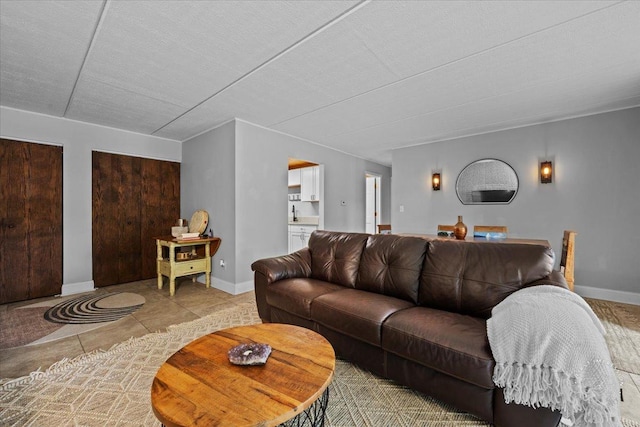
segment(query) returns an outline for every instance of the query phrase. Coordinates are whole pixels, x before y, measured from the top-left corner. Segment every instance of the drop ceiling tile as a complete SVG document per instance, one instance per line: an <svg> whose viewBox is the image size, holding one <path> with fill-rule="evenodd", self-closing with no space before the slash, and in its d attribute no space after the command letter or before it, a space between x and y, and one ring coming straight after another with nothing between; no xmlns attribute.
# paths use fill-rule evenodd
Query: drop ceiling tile
<svg viewBox="0 0 640 427"><path fill-rule="evenodd" d="M212 121L216 125L236 117L258 124L264 124L268 122L264 118L280 118L287 114L298 111L305 102L309 102L309 98L319 103L329 102L329 98L320 91L308 87L302 78L291 70L284 75L273 74L271 78L258 79L251 75L238 84L228 89L159 130L155 135L179 139L186 139L212 127Z"/></svg>
<svg viewBox="0 0 640 427"><path fill-rule="evenodd" d="M396 148L520 126L528 124L554 120L559 117L568 117L596 112L613 106L624 108L635 106L640 98L640 82L629 73L619 69L610 71L616 73L614 82L602 82L595 87L592 83L569 79L551 83L549 87L542 90L537 87L525 89L498 97L406 119L395 123L387 123L359 131L331 138L331 142L319 141L327 145L338 146L347 151L363 155L368 149L379 150L385 148L390 151ZM528 99L525 104L521 99Z"/></svg>
<svg viewBox="0 0 640 427"><path fill-rule="evenodd" d="M215 2L110 2L105 19L86 67L86 73L94 79L130 91L176 104L191 107L210 96L350 8L355 2L283 2L279 1Z"/></svg>
<svg viewBox="0 0 640 427"><path fill-rule="evenodd" d="M172 121L168 121L161 127L156 128L152 134L159 137L184 141L222 124L236 117L236 116L230 113L218 111L200 106Z"/></svg>
<svg viewBox="0 0 640 427"><path fill-rule="evenodd" d="M276 85L286 87L286 82L297 76L310 88L309 94L293 91L291 96L302 101L295 103L295 111L281 111L282 117L288 113L295 117L364 93L368 93L419 72L438 67L471 54L556 24L571 17L588 12L609 2L564 3L551 14L549 5L524 3L525 10L510 5L490 3L474 9L466 2L373 2L285 56L258 73L262 81L276 81L281 76L287 77ZM245 89L243 81L231 90L241 99L243 94L260 93L261 83ZM467 36L462 39L451 38L451 28L466 28ZM274 114L270 117L262 114L262 124L276 127L279 122ZM330 100L328 104L320 106L322 99L314 95L320 91ZM526 24L514 26L513 21L517 14ZM351 111L355 116L363 108ZM322 128L329 129L324 122ZM291 95L288 90L283 96Z"/></svg>
<svg viewBox="0 0 640 427"><path fill-rule="evenodd" d="M609 9L597 15L590 15L562 26L550 29L483 53L467 58L351 99L294 118L272 127L278 130L325 142L334 136L375 126L483 100L531 87L541 88L556 80L581 79L596 85L602 80L611 80L610 69L617 68L628 71L627 75L640 75L640 57L637 53L637 47L640 43L640 29L636 23L640 14L637 3ZM594 26L610 25L617 29L604 35L600 32L593 33ZM553 91L563 89L553 86Z"/></svg>
<svg viewBox="0 0 640 427"><path fill-rule="evenodd" d="M36 1L3 1L0 7L0 50L1 54L0 71L1 105L57 116L63 115L88 47L102 7L102 2Z"/></svg>
<svg viewBox="0 0 640 427"><path fill-rule="evenodd" d="M537 88L529 88L522 91L506 94L498 99L487 100L472 106L462 106L456 109L457 114L467 119L463 122L454 123L455 131L460 135L467 135L526 125L526 124L552 121L558 118L585 115L595 111L606 111L616 104L620 109L635 106L640 98L640 81L623 72L611 69L611 73L618 77L617 81L604 81L599 84L569 79L565 81L552 83L544 90ZM528 99L527 103L518 102L523 98ZM472 116L465 113L471 112ZM448 129L448 134L453 131Z"/></svg>
<svg viewBox="0 0 640 427"><path fill-rule="evenodd" d="M226 90L196 109L161 131L159 135L178 137L171 131L180 128L184 129L196 122L198 130L205 129L206 117L213 112L228 117L238 117L315 140L332 132L336 134L359 126L358 120L378 120L376 116L365 114L372 109L368 93L376 93L376 89L394 84L389 88L391 101L398 96L395 82L430 67L436 69L473 53L498 45L612 3L608 2L566 2L553 9L555 13L549 13L551 5L526 2L523 9L508 5L492 3L472 8L465 2L374 2L367 5ZM359 106L351 109L337 109L330 122L314 119L317 110L332 109L335 104L348 103L354 96ZM400 105L386 102L378 105L382 114L390 110L400 116L416 113ZM465 28L465 38L451 38L451 28ZM285 121L295 121L306 113L312 118L300 121L301 125L280 124ZM415 87L408 85L410 96L416 95ZM463 81L469 70L465 69L457 83ZM451 76L444 76L445 81L451 82Z"/></svg>
<svg viewBox="0 0 640 427"><path fill-rule="evenodd" d="M345 20L355 34L366 42L366 46L401 77L408 77L490 49L605 7L615 5L616 1L487 1L483 2L473 1L374 1Z"/></svg>
<svg viewBox="0 0 640 427"><path fill-rule="evenodd" d="M76 93L82 93L82 96L76 96L67 113L66 118L123 129L145 134L150 134L159 127L184 111L184 107L135 93L94 80L89 77L84 76L78 82Z"/></svg>
<svg viewBox="0 0 640 427"><path fill-rule="evenodd" d="M211 113L229 118L238 117L264 125L281 121L295 115L321 107L344 97L354 96L373 87L378 87L398 79L366 46L363 42L352 33L350 28L341 21L310 39L220 93L197 108L159 132L158 135L177 135L173 132L179 128L183 129L194 123L202 123L196 127L201 130Z"/></svg>

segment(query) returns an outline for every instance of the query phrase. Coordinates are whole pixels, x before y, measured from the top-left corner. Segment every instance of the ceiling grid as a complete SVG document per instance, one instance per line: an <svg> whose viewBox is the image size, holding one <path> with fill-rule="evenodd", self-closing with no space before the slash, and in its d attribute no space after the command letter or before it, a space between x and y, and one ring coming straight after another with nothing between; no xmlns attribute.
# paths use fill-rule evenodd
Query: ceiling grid
<svg viewBox="0 0 640 427"><path fill-rule="evenodd" d="M97 21L89 44L79 69L68 101L63 114L63 117L66 117L68 111L71 104L73 100L77 85L79 79L84 69L85 64L94 44L95 39L101 25L103 21L103 17L105 16L105 11L110 0L104 0L101 9L99 13L99 17Z"/></svg>

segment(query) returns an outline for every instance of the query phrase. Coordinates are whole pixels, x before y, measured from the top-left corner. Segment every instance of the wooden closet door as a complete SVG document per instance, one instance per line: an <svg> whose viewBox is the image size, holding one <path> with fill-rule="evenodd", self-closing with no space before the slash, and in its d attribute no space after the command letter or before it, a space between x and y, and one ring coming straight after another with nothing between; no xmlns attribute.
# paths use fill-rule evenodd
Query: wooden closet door
<svg viewBox="0 0 640 427"><path fill-rule="evenodd" d="M142 257L141 232L141 159L136 157L124 156L116 156L114 164L113 177L117 185L118 221L120 225L118 237L118 283L124 283L142 279L141 269Z"/></svg>
<svg viewBox="0 0 640 427"><path fill-rule="evenodd" d="M170 234L172 225L179 216L179 163L161 161L128 156L93 152L93 267L94 283L98 287L156 277L156 244L152 237Z"/></svg>
<svg viewBox="0 0 640 427"><path fill-rule="evenodd" d="M99 152L92 153L92 178L93 258L93 277L95 286L99 287L139 280L141 276L140 267L141 260L140 229L140 158Z"/></svg>
<svg viewBox="0 0 640 427"><path fill-rule="evenodd" d="M162 174L160 162L148 159L142 159L142 178L141 207L143 220L141 226L141 236L152 236L141 241L142 251L142 273L141 277L146 279L156 276L156 242L151 238L157 236L168 235L167 229L162 227L160 216L162 209L159 196L162 190Z"/></svg>
<svg viewBox="0 0 640 427"><path fill-rule="evenodd" d="M62 147L0 139L0 303L4 303L54 295L61 293L62 279Z"/></svg>
<svg viewBox="0 0 640 427"><path fill-rule="evenodd" d="M118 283L118 267L117 260L119 255L117 239L119 235L119 210L117 186L113 184L112 173L112 164L115 160L113 156L105 153L92 152L92 236L93 278L95 286L103 286Z"/></svg>
<svg viewBox="0 0 640 427"><path fill-rule="evenodd" d="M141 203L142 231L141 235L142 241L142 279L152 278L157 275L156 257L157 251L156 242L153 237L170 235L171 228L176 222L180 214L180 163L147 159L142 159L142 188Z"/></svg>

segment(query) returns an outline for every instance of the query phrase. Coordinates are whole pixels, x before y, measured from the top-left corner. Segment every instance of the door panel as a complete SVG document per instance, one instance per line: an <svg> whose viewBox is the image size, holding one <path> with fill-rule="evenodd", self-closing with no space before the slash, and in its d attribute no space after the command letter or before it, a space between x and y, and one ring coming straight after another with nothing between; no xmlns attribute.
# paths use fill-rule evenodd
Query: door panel
<svg viewBox="0 0 640 427"><path fill-rule="evenodd" d="M96 286L104 286L155 277L156 273L156 244L152 237L169 235L173 224L179 216L179 193L180 167L179 163L170 162L127 156L93 152L93 209L94 227L93 234L94 250L93 254L94 274L94 282Z"/></svg>
<svg viewBox="0 0 640 427"><path fill-rule="evenodd" d="M156 272L156 242L151 238L170 234L170 227L168 231L162 227L162 206L160 202L162 191L162 177L161 162L149 159L142 159L142 179L141 188L142 192L141 203L141 216L143 220L141 224L141 236L145 236L141 242L142 260L142 278L150 278L155 276Z"/></svg>
<svg viewBox="0 0 640 427"><path fill-rule="evenodd" d="M120 224L117 243L118 247L118 283L124 283L142 279L141 266L141 240L140 201L140 188L141 178L140 173L141 163L140 158L125 156L116 156L114 181L119 182L117 188L118 202L118 220Z"/></svg>
<svg viewBox="0 0 640 427"><path fill-rule="evenodd" d="M0 303L9 302L54 295L61 292L62 282L62 147L0 139Z"/></svg>
<svg viewBox="0 0 640 427"><path fill-rule="evenodd" d="M30 261L30 298L53 295L61 292L62 274L62 148L30 143L30 171L28 191L28 203L29 207L28 220L28 228ZM52 203L53 199L59 203Z"/></svg>
<svg viewBox="0 0 640 427"><path fill-rule="evenodd" d="M179 197L180 175L180 163L148 159L142 159L142 196L141 200L142 222L141 226L142 230L142 278L153 278L157 275L156 260L157 253L156 242L153 237L170 235L171 228L179 217L180 201Z"/></svg>
<svg viewBox="0 0 640 427"><path fill-rule="evenodd" d="M94 285L99 286L118 283L118 272L117 261L119 255L117 241L119 234L119 201L117 195L117 187L112 181L111 177L113 168L112 163L117 161L112 154L93 152L92 157L92 217L93 221L92 234L93 272Z"/></svg>

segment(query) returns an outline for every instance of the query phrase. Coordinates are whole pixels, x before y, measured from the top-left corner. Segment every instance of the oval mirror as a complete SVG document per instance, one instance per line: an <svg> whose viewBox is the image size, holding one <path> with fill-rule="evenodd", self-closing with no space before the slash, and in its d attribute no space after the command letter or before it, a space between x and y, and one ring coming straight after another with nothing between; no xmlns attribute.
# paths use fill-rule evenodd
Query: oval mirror
<svg viewBox="0 0 640 427"><path fill-rule="evenodd" d="M477 204L509 204L514 198L518 189L518 178L513 168L505 162L495 159L480 159L466 166L460 173L456 181L456 192L461 202L466 205Z"/></svg>

